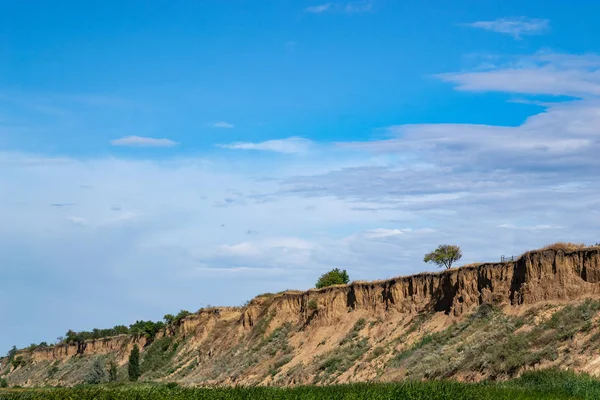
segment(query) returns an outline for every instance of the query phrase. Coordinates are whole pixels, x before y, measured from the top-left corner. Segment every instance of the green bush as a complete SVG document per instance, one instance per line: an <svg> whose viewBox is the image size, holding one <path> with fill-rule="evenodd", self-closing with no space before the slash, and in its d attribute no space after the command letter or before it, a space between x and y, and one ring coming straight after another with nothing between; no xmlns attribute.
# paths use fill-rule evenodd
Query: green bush
<svg viewBox="0 0 600 400"><path fill-rule="evenodd" d="M349 284L349 277L346 270L341 270L336 268L320 276L316 284L316 288L321 288L333 285L344 284Z"/></svg>
<svg viewBox="0 0 600 400"><path fill-rule="evenodd" d="M94 385L106 382L107 380L107 373L102 362L99 358L96 358L93 363L91 369L86 377L85 382L88 384L92 384Z"/></svg>

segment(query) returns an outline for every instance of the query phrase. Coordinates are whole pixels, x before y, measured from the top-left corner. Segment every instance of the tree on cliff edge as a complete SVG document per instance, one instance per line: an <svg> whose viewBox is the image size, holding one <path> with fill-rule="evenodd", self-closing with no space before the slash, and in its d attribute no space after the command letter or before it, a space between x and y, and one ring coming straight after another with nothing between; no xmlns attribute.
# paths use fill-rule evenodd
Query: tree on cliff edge
<svg viewBox="0 0 600 400"><path fill-rule="evenodd" d="M336 268L322 275L318 280L315 286L317 289L333 285L341 284L345 284L349 283L349 277L346 270L341 270Z"/></svg>
<svg viewBox="0 0 600 400"><path fill-rule="evenodd" d="M139 357L139 349L136 343L130 353L128 367L128 372L130 381L137 381L141 374L140 372Z"/></svg>
<svg viewBox="0 0 600 400"><path fill-rule="evenodd" d="M458 260L462 257L462 252L459 246L451 245L440 245L433 251L429 253L424 256L424 262L428 263L431 262L435 263L439 267L445 267L446 269L450 269L453 263Z"/></svg>

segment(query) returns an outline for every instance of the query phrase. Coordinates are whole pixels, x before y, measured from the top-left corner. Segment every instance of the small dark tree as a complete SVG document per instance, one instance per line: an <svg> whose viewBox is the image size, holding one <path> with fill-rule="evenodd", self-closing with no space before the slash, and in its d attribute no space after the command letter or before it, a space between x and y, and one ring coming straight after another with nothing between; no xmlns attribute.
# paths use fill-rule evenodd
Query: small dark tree
<svg viewBox="0 0 600 400"><path fill-rule="evenodd" d="M166 314L163 318L166 324L169 325L173 324L174 320L175 320L175 316L171 314Z"/></svg>
<svg viewBox="0 0 600 400"><path fill-rule="evenodd" d="M108 370L109 380L111 382L116 382L118 377L117 374L118 374L117 365L114 361L111 361L109 365L109 372Z"/></svg>
<svg viewBox="0 0 600 400"><path fill-rule="evenodd" d="M136 344L131 351L129 358L128 369L128 373L130 381L137 381L141 374L140 374L139 351L137 344Z"/></svg>
<svg viewBox="0 0 600 400"><path fill-rule="evenodd" d="M14 359L17 353L17 349L16 346L13 346L9 351L7 355L9 363L10 361L11 363Z"/></svg>
<svg viewBox="0 0 600 400"><path fill-rule="evenodd" d="M101 360L97 358L92 365L92 367L87 376L85 380L86 384L99 384L105 382L107 378L107 373Z"/></svg>
<svg viewBox="0 0 600 400"><path fill-rule="evenodd" d="M349 283L349 277L346 270L341 270L336 268L320 276L316 284L316 288L321 288L333 285L341 284L345 284Z"/></svg>
<svg viewBox="0 0 600 400"><path fill-rule="evenodd" d="M446 269L450 269L453 263L461 258L462 254L461 250L458 246L452 245L440 245L433 251L429 253L424 256L424 262L428 263L431 262L435 263L439 267L445 267Z"/></svg>
<svg viewBox="0 0 600 400"><path fill-rule="evenodd" d="M1 378L0 381L0 388L6 388L8 387L8 383L6 379L5 378Z"/></svg>
<svg viewBox="0 0 600 400"><path fill-rule="evenodd" d="M186 310L181 310L174 318L173 323L178 324L180 324L183 319L192 314L190 312Z"/></svg>

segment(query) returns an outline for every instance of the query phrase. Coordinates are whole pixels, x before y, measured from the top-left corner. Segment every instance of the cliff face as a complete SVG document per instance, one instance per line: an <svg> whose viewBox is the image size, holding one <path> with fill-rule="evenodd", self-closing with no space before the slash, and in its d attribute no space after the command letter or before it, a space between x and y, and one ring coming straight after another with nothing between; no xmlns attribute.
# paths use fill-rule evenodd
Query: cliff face
<svg viewBox="0 0 600 400"><path fill-rule="evenodd" d="M157 336L153 343L126 335L86 342L78 345L58 345L53 348L19 352L27 361L27 365L14 370L3 360L0 369L15 384L42 384L48 382L48 376L40 372L52 365L60 370L61 365L88 358L103 357L124 365L133 344L138 344L144 353L155 352L159 343L166 361L145 375L152 379L177 381L188 384L270 383L289 384L319 382L340 382L378 378L378 371L392 368L387 376L394 376L393 355L406 349L429 332L443 331L454 323L462 321L482 304L497 306L514 315L540 304L574 302L600 294L600 248L588 248L575 251L547 250L527 253L514 262L484 264L453 269L437 273L427 273L373 282L360 282L304 292L297 291L257 297L244 308L215 308L201 311L183 320L179 326L171 327ZM340 359L340 352L348 346L362 349L341 366L342 372L327 375L326 380L318 364L332 357ZM64 373L59 383L70 384L77 382Z"/></svg>
<svg viewBox="0 0 600 400"><path fill-rule="evenodd" d="M349 310L363 310L374 314L397 313L417 313L425 311L441 312L458 316L482 303L503 304L515 306L549 300L568 300L596 294L600 291L600 249L594 249L567 253L553 250L527 253L515 262L491 263L453 269L437 273L427 273L381 281L352 284L302 292L284 293L276 297L270 306L280 319L295 323L310 322L317 325L330 323ZM242 324L246 327L251 327L263 310L265 302L254 299L243 313ZM318 304L318 313L314 317L307 306L312 299Z"/></svg>
<svg viewBox="0 0 600 400"><path fill-rule="evenodd" d="M45 361L54 361L76 356L89 355L104 355L109 354L118 356L119 359L123 359L131 350L135 344L142 348L146 345L147 341L145 337L132 337L128 335L120 335L118 336L94 340L89 340L82 343L61 344L47 348L37 349L33 352L23 351L19 352L19 354L29 358L34 363Z"/></svg>

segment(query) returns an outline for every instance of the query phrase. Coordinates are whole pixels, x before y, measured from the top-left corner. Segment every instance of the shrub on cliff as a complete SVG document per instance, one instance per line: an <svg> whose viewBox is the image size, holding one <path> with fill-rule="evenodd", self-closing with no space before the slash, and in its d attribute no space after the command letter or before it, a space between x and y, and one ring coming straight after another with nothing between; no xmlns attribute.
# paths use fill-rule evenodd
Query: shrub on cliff
<svg viewBox="0 0 600 400"><path fill-rule="evenodd" d="M6 379L5 378L1 378L0 381L0 388L6 388L8 387L8 383Z"/></svg>
<svg viewBox="0 0 600 400"><path fill-rule="evenodd" d="M109 382L116 382L118 378L118 374L117 365L114 361L111 361L109 365L108 375L109 379Z"/></svg>
<svg viewBox="0 0 600 400"><path fill-rule="evenodd" d="M424 262L428 263L431 262L435 263L439 267L445 267L446 269L450 269L453 263L459 260L462 256L462 252L459 246L451 245L440 245L433 251L429 253L424 256Z"/></svg>
<svg viewBox="0 0 600 400"><path fill-rule="evenodd" d="M128 367L128 373L130 381L137 381L141 375L140 371L139 354L139 349L137 345L134 346L130 353Z"/></svg>
<svg viewBox="0 0 600 400"><path fill-rule="evenodd" d="M316 288L321 288L333 285L342 284L349 284L349 277L346 270L341 270L336 268L322 275L318 280L316 284Z"/></svg>
<svg viewBox="0 0 600 400"><path fill-rule="evenodd" d="M104 383L107 379L107 373L101 360L97 358L92 365L91 369L86 377L85 382L88 384L97 384Z"/></svg>

